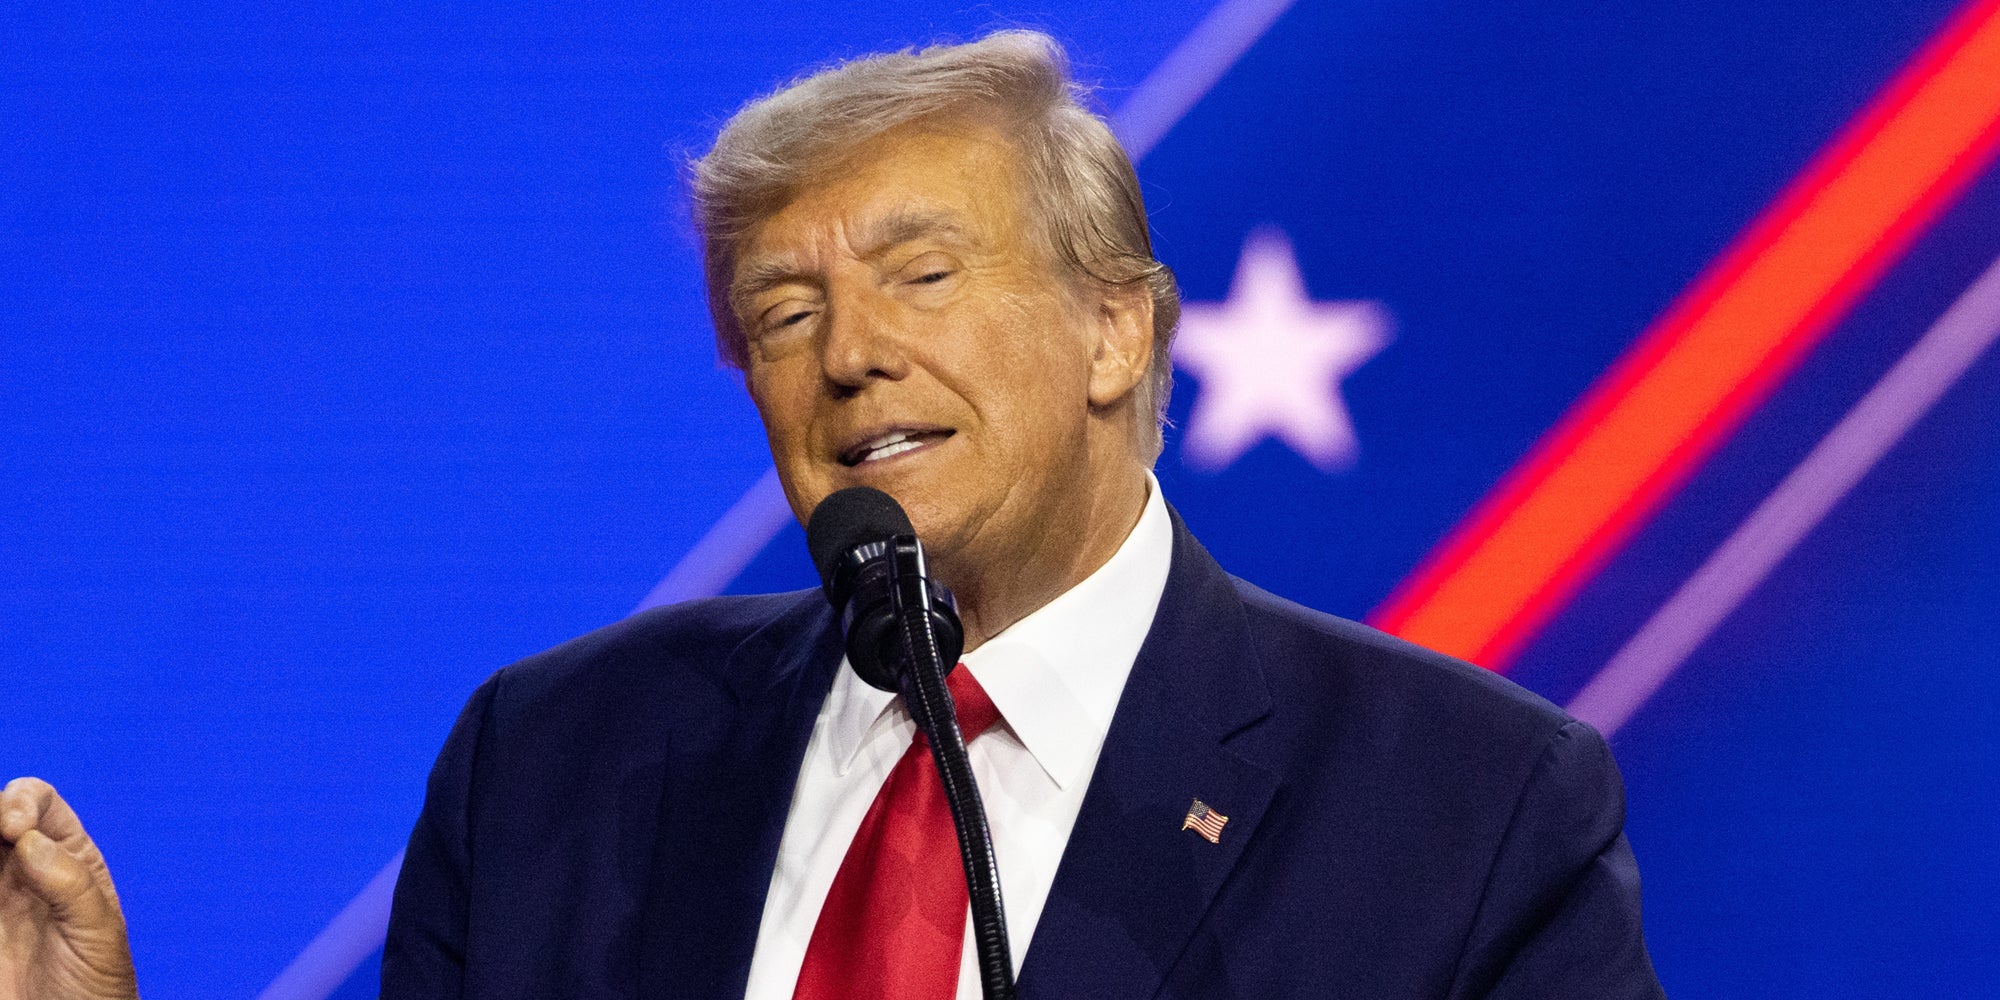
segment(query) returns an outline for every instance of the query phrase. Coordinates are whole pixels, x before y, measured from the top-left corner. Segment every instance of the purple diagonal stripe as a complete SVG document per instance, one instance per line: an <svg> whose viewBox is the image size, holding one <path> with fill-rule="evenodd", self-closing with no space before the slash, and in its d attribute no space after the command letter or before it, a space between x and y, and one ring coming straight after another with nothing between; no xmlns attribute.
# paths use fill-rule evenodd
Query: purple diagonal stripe
<svg viewBox="0 0 2000 1000"><path fill-rule="evenodd" d="M1222 0L1134 90L1112 119L1112 126L1136 165L1292 4L1293 0ZM774 470L767 470L646 595L635 610L721 593L793 518ZM259 996L259 1000L325 1000L384 942L391 894L403 856L400 851Z"/></svg>
<svg viewBox="0 0 2000 1000"><path fill-rule="evenodd" d="M718 594L728 586L793 517L774 469L767 469L751 488L729 508L638 605L634 611Z"/></svg>
<svg viewBox="0 0 2000 1000"><path fill-rule="evenodd" d="M1571 701L1567 711L1609 735L1622 726L1832 509L2000 337L2000 260L1996 260L1835 426Z"/></svg>
<svg viewBox="0 0 2000 1000"><path fill-rule="evenodd" d="M306 947L259 995L258 1000L322 1000L338 989L383 942L394 887L404 855L400 850Z"/></svg>
<svg viewBox="0 0 2000 1000"><path fill-rule="evenodd" d="M1222 0L1131 93L1112 118L1112 128L1135 163L1144 158L1273 25L1295 0Z"/></svg>

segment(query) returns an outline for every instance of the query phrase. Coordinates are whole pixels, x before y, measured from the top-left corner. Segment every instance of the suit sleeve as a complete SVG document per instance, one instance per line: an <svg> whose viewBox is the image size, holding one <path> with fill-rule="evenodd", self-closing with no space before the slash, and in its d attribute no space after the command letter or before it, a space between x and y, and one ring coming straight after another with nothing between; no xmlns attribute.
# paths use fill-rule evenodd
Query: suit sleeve
<svg viewBox="0 0 2000 1000"><path fill-rule="evenodd" d="M1646 951L1640 920L1640 884L1636 862L1623 831L1625 810L1622 783L1605 741L1585 723L1571 721L1556 732L1529 776L1496 856L1450 996L1456 1000L1548 1000L1573 997L1594 1000L1648 1000L1664 996Z"/></svg>
<svg viewBox="0 0 2000 1000"><path fill-rule="evenodd" d="M458 718L430 773L425 801L410 838L395 889L382 962L381 1000L449 998L462 996L466 952L471 870L469 811L474 771L499 673L477 688Z"/></svg>

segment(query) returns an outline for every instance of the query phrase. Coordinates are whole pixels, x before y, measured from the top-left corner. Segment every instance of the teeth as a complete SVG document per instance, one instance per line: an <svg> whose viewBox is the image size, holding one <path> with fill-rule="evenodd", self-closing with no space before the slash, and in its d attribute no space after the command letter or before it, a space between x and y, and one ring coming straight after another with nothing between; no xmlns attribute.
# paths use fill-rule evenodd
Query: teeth
<svg viewBox="0 0 2000 1000"><path fill-rule="evenodd" d="M843 455L842 461L851 466L884 459L923 447L934 437L940 436L935 432L909 431L892 431L859 445ZM948 436L950 431L941 432Z"/></svg>
<svg viewBox="0 0 2000 1000"><path fill-rule="evenodd" d="M921 447L920 443L909 439L907 435L897 435L894 440L875 446L862 457L862 463L884 459Z"/></svg>

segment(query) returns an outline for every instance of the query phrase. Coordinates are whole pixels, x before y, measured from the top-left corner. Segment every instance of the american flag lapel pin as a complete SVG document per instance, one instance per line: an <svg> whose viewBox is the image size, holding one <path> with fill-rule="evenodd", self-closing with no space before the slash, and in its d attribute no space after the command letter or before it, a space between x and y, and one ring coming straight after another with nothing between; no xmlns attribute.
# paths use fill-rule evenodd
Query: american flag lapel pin
<svg viewBox="0 0 2000 1000"><path fill-rule="evenodd" d="M1224 826L1228 821L1228 817L1216 811L1196 797L1192 803L1184 819L1182 830L1193 830L1212 843L1219 843L1219 838Z"/></svg>

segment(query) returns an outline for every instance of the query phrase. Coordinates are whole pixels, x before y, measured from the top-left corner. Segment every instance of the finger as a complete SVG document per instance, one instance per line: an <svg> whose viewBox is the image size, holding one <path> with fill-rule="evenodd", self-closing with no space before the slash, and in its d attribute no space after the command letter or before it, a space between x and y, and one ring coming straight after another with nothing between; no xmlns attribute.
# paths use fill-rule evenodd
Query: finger
<svg viewBox="0 0 2000 1000"><path fill-rule="evenodd" d="M87 922L101 916L106 908L106 900L96 891L91 866L39 831L31 829L18 839L13 848L18 865L17 871L31 892L46 902L57 915Z"/></svg>
<svg viewBox="0 0 2000 1000"><path fill-rule="evenodd" d="M37 828L46 802L54 795L54 789L41 779L30 777L20 777L9 782L0 792L0 835L12 841L28 830Z"/></svg>
<svg viewBox="0 0 2000 1000"><path fill-rule="evenodd" d="M22 777L9 782L4 790L0 790L0 836L14 842L27 830L38 830L54 839L65 842L84 836L84 830L76 814L48 782L33 777Z"/></svg>
<svg viewBox="0 0 2000 1000"><path fill-rule="evenodd" d="M23 777L9 782L0 792L0 838L10 843L19 838L21 834L37 826L40 819L42 795L39 787L47 784L39 779Z"/></svg>

